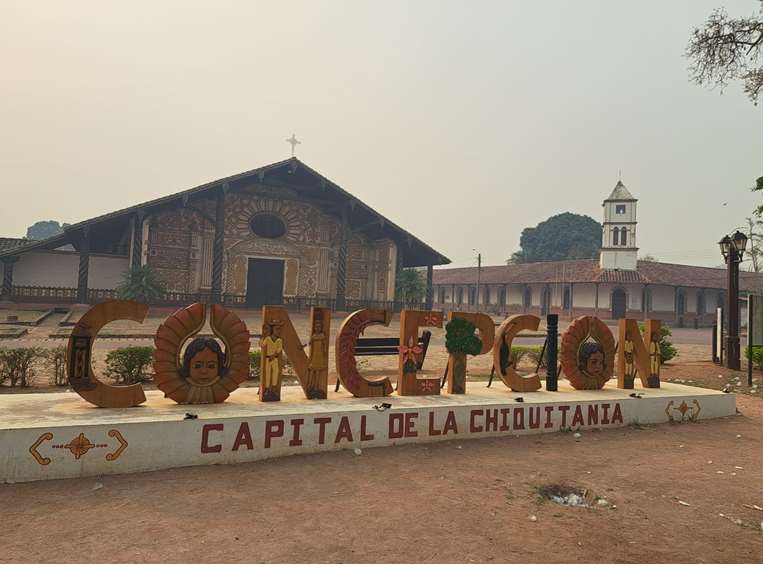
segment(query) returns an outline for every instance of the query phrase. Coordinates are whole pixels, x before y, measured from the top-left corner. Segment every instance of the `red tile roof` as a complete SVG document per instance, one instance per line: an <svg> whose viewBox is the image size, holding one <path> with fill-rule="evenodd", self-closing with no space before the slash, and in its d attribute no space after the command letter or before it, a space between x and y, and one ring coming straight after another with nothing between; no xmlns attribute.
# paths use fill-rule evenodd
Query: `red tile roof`
<svg viewBox="0 0 763 564"><path fill-rule="evenodd" d="M612 270L600 269L598 259L569 260L483 267L481 275L481 284L488 284L558 283L562 282L587 283L632 283L689 287L726 289L727 285L727 274L725 269L695 266L649 261L638 261L638 271ZM476 284L476 267L435 269L433 280L434 285ZM741 290L763 290L763 274L743 272L739 275Z"/></svg>

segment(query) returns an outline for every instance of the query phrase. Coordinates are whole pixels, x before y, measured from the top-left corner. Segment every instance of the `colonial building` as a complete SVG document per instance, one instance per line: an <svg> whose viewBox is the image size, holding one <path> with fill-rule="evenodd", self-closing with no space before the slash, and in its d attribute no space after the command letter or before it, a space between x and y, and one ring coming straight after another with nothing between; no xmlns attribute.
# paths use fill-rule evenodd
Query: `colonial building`
<svg viewBox="0 0 763 564"><path fill-rule="evenodd" d="M603 318L659 319L682 326L704 326L713 324L716 308L724 305L727 271L722 269L637 260L637 201L620 180L610 195L603 203L602 247L599 258L483 267L478 275L477 267L440 269L434 272L434 299L436 308L490 311L497 314L530 313L541 315L557 312L563 318L571 319L581 315L593 315ZM763 289L763 274L742 272L739 277L742 293Z"/></svg>
<svg viewBox="0 0 763 564"><path fill-rule="evenodd" d="M0 247L2 267L2 298L18 301L66 301L84 303L111 297L129 267L149 265L160 275L168 291L162 302L177 303L207 300L255 307L265 304L317 303L334 305L338 309L360 305L388 304L395 300L397 274L403 267L426 267L431 288L432 266L447 264L451 261L297 159L293 158L65 227L63 234L42 241L18 243L15 239Z"/></svg>

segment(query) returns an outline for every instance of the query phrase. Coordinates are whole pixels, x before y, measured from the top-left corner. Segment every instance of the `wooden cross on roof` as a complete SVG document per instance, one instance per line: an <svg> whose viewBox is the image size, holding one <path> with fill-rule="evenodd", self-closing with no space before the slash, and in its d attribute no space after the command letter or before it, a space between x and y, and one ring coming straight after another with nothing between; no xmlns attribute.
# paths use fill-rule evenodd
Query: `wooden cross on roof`
<svg viewBox="0 0 763 564"><path fill-rule="evenodd" d="M294 157L295 155L295 146L302 143L296 138L294 132L291 137L291 138L286 139L286 142L290 144L291 146L291 156Z"/></svg>

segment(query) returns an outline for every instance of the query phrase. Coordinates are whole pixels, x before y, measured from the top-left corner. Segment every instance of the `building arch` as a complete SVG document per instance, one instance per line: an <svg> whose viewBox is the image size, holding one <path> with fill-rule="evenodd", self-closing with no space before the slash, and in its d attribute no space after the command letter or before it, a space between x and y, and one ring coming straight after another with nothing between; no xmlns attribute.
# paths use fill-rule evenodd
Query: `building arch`
<svg viewBox="0 0 763 564"><path fill-rule="evenodd" d="M618 287L612 290L610 304L611 302L611 315L612 319L623 319L626 317L627 303L627 294L624 288Z"/></svg>
<svg viewBox="0 0 763 564"><path fill-rule="evenodd" d="M649 287L644 287L642 294L642 313L647 314L652 311L652 291Z"/></svg>
<svg viewBox="0 0 763 564"><path fill-rule="evenodd" d="M613 246L618 246L620 243L620 229L619 227L615 227L613 231Z"/></svg>
<svg viewBox="0 0 763 564"><path fill-rule="evenodd" d="M676 289L675 306L675 312L679 327L683 327L684 321L684 315L686 311L686 294L684 290L680 288Z"/></svg>
<svg viewBox="0 0 763 564"><path fill-rule="evenodd" d="M532 288L529 286L525 286L523 294L523 307L526 309L530 308L532 304Z"/></svg>

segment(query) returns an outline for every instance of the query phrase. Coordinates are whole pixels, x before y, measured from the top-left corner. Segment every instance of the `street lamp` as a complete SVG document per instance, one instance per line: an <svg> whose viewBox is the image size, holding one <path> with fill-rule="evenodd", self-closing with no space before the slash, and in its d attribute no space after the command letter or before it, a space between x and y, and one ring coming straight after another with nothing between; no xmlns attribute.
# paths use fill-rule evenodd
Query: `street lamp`
<svg viewBox="0 0 763 564"><path fill-rule="evenodd" d="M740 370L739 310L739 265L746 249L747 235L737 230L732 236L726 235L719 242L720 249L728 268L728 294L727 298L728 320L728 327L726 339L726 365L729 369Z"/></svg>
<svg viewBox="0 0 763 564"><path fill-rule="evenodd" d="M476 309L479 310L480 293L481 271L481 253L474 249L472 250L477 253L477 280L475 301Z"/></svg>

